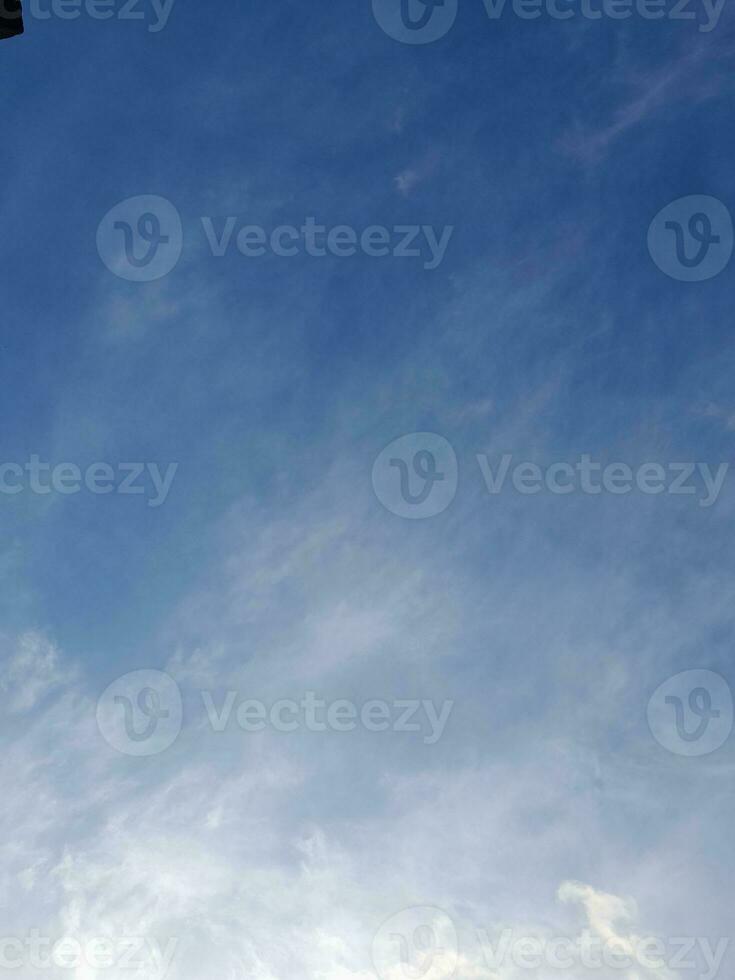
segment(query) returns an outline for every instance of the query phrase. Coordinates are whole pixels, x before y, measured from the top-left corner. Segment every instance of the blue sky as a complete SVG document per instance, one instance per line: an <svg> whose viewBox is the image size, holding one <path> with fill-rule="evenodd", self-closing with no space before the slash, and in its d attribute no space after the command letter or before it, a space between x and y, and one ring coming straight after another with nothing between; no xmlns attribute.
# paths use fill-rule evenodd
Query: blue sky
<svg viewBox="0 0 735 980"><path fill-rule="evenodd" d="M732 671L732 473L706 508L697 493L553 493L489 492L477 460L575 464L585 453L603 465L730 464L735 422L732 263L704 282L683 282L658 268L647 248L648 226L670 202L703 194L735 209L732 157L733 22L727 7L708 32L695 20L519 18L510 7L493 20L480 0L461 0L452 29L430 44L404 44L382 31L370 3L228 3L205 15L191 0L176 0L163 29L143 0L144 20L37 17L27 10L25 37L0 43L4 101L0 462L24 465L33 454L51 465L177 464L165 502L150 507L151 494L0 494L4 784L12 789L2 814L1 936L176 938L169 978L253 977L257 980L399 980L412 974L374 954L380 924L407 909L434 907L457 928L457 961L434 959L428 980L515 980L529 971L487 964L477 930L533 935L728 937L732 871L733 737L700 756L686 757L674 734L653 737L646 710L659 685L684 671L708 671L723 726ZM201 692L272 702L315 692L326 700L453 703L437 741L404 731L211 730ZM324 226L453 229L436 269L413 257L355 255L212 255L203 223L300 228L311 215ZM169 200L182 219L181 256L169 275L144 283L114 275L98 250L98 229L113 207L143 194ZM116 679L141 670L166 672L182 696L181 732L167 749L140 759L116 748L99 730L98 698ZM374 490L374 463L400 436L429 432L450 443L460 474L446 509L423 520L397 516ZM700 980L702 970L669 966L600 972L604 976ZM131 976L119 965L46 971L81 978Z"/></svg>

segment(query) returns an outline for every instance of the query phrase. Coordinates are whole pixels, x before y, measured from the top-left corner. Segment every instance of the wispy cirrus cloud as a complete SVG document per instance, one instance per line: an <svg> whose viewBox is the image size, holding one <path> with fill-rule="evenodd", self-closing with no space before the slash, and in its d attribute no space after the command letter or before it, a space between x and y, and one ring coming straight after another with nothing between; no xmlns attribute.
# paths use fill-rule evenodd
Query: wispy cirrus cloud
<svg viewBox="0 0 735 980"><path fill-rule="evenodd" d="M558 144L560 150L589 164L598 163L616 142L643 123L668 109L701 102L717 97L730 85L726 76L719 77L713 70L732 56L732 50L725 46L714 47L713 43L699 40L693 50L687 51L660 68L627 72L622 83L632 91L632 95L621 102L612 113L610 121L602 126L586 126L580 123L562 135Z"/></svg>

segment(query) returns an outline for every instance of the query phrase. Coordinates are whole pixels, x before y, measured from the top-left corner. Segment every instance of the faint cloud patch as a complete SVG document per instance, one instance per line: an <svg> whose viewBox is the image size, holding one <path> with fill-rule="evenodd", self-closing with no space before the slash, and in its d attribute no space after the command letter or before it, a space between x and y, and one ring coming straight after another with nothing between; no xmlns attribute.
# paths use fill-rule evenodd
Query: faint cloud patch
<svg viewBox="0 0 735 980"><path fill-rule="evenodd" d="M151 329L171 323L183 311L181 302L171 298L166 284L150 286L145 293L132 297L128 295L117 295L112 297L106 307L103 315L103 327L107 341L118 342L141 339Z"/></svg>
<svg viewBox="0 0 735 980"><path fill-rule="evenodd" d="M438 162L438 156L436 152L431 152L420 162L401 171L394 179L395 186L399 193L405 196L409 195L418 185L433 175L437 168Z"/></svg>
<svg viewBox="0 0 735 980"><path fill-rule="evenodd" d="M419 172L413 169L407 169L394 178L395 184L400 193L406 195L420 182L421 178Z"/></svg>
<svg viewBox="0 0 735 980"><path fill-rule="evenodd" d="M704 408L699 410L697 414L701 417L721 421L726 431L731 432L735 431L735 410L729 409L715 403L710 402Z"/></svg>
<svg viewBox="0 0 735 980"><path fill-rule="evenodd" d="M561 150L588 163L598 162L616 141L637 125L647 120L657 112L670 106L681 106L684 102L697 103L715 97L721 90L721 85L716 83L711 74L712 62L712 48L700 42L697 47L657 70L636 74L630 73L625 81L627 85L636 89L635 94L616 109L610 122L597 129L585 127L579 124L562 136L559 145ZM704 77L696 78L697 73L702 66L708 67L708 74Z"/></svg>
<svg viewBox="0 0 735 980"><path fill-rule="evenodd" d="M452 414L452 419L453 423L457 424L468 421L475 421L485 419L494 414L496 407L492 398L485 398L472 401L456 408Z"/></svg>
<svg viewBox="0 0 735 980"><path fill-rule="evenodd" d="M14 648L0 662L0 689L6 696L6 708L13 714L23 713L32 709L49 693L69 681L72 676L71 672L61 666L58 648L40 632L30 631L21 635L15 642Z"/></svg>

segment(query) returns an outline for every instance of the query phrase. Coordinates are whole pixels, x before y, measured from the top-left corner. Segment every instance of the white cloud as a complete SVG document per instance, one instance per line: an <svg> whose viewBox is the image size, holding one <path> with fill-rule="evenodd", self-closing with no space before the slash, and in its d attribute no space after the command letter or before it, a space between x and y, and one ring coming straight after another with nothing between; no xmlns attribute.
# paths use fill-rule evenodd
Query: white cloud
<svg viewBox="0 0 735 980"><path fill-rule="evenodd" d="M62 667L56 646L40 632L28 631L12 642L6 638L2 642L3 653L0 657L0 690L5 696L5 708L12 714L22 713L33 709L41 699L70 679L73 672L66 666Z"/></svg>

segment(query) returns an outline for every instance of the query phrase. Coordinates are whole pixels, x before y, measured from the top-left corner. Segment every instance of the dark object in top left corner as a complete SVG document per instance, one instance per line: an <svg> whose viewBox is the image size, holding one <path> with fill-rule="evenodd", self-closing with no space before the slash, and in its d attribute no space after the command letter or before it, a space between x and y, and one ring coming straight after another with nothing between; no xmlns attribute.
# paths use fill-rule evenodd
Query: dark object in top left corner
<svg viewBox="0 0 735 980"><path fill-rule="evenodd" d="M20 0L0 0L0 40L17 36L23 34L24 30L21 5Z"/></svg>

